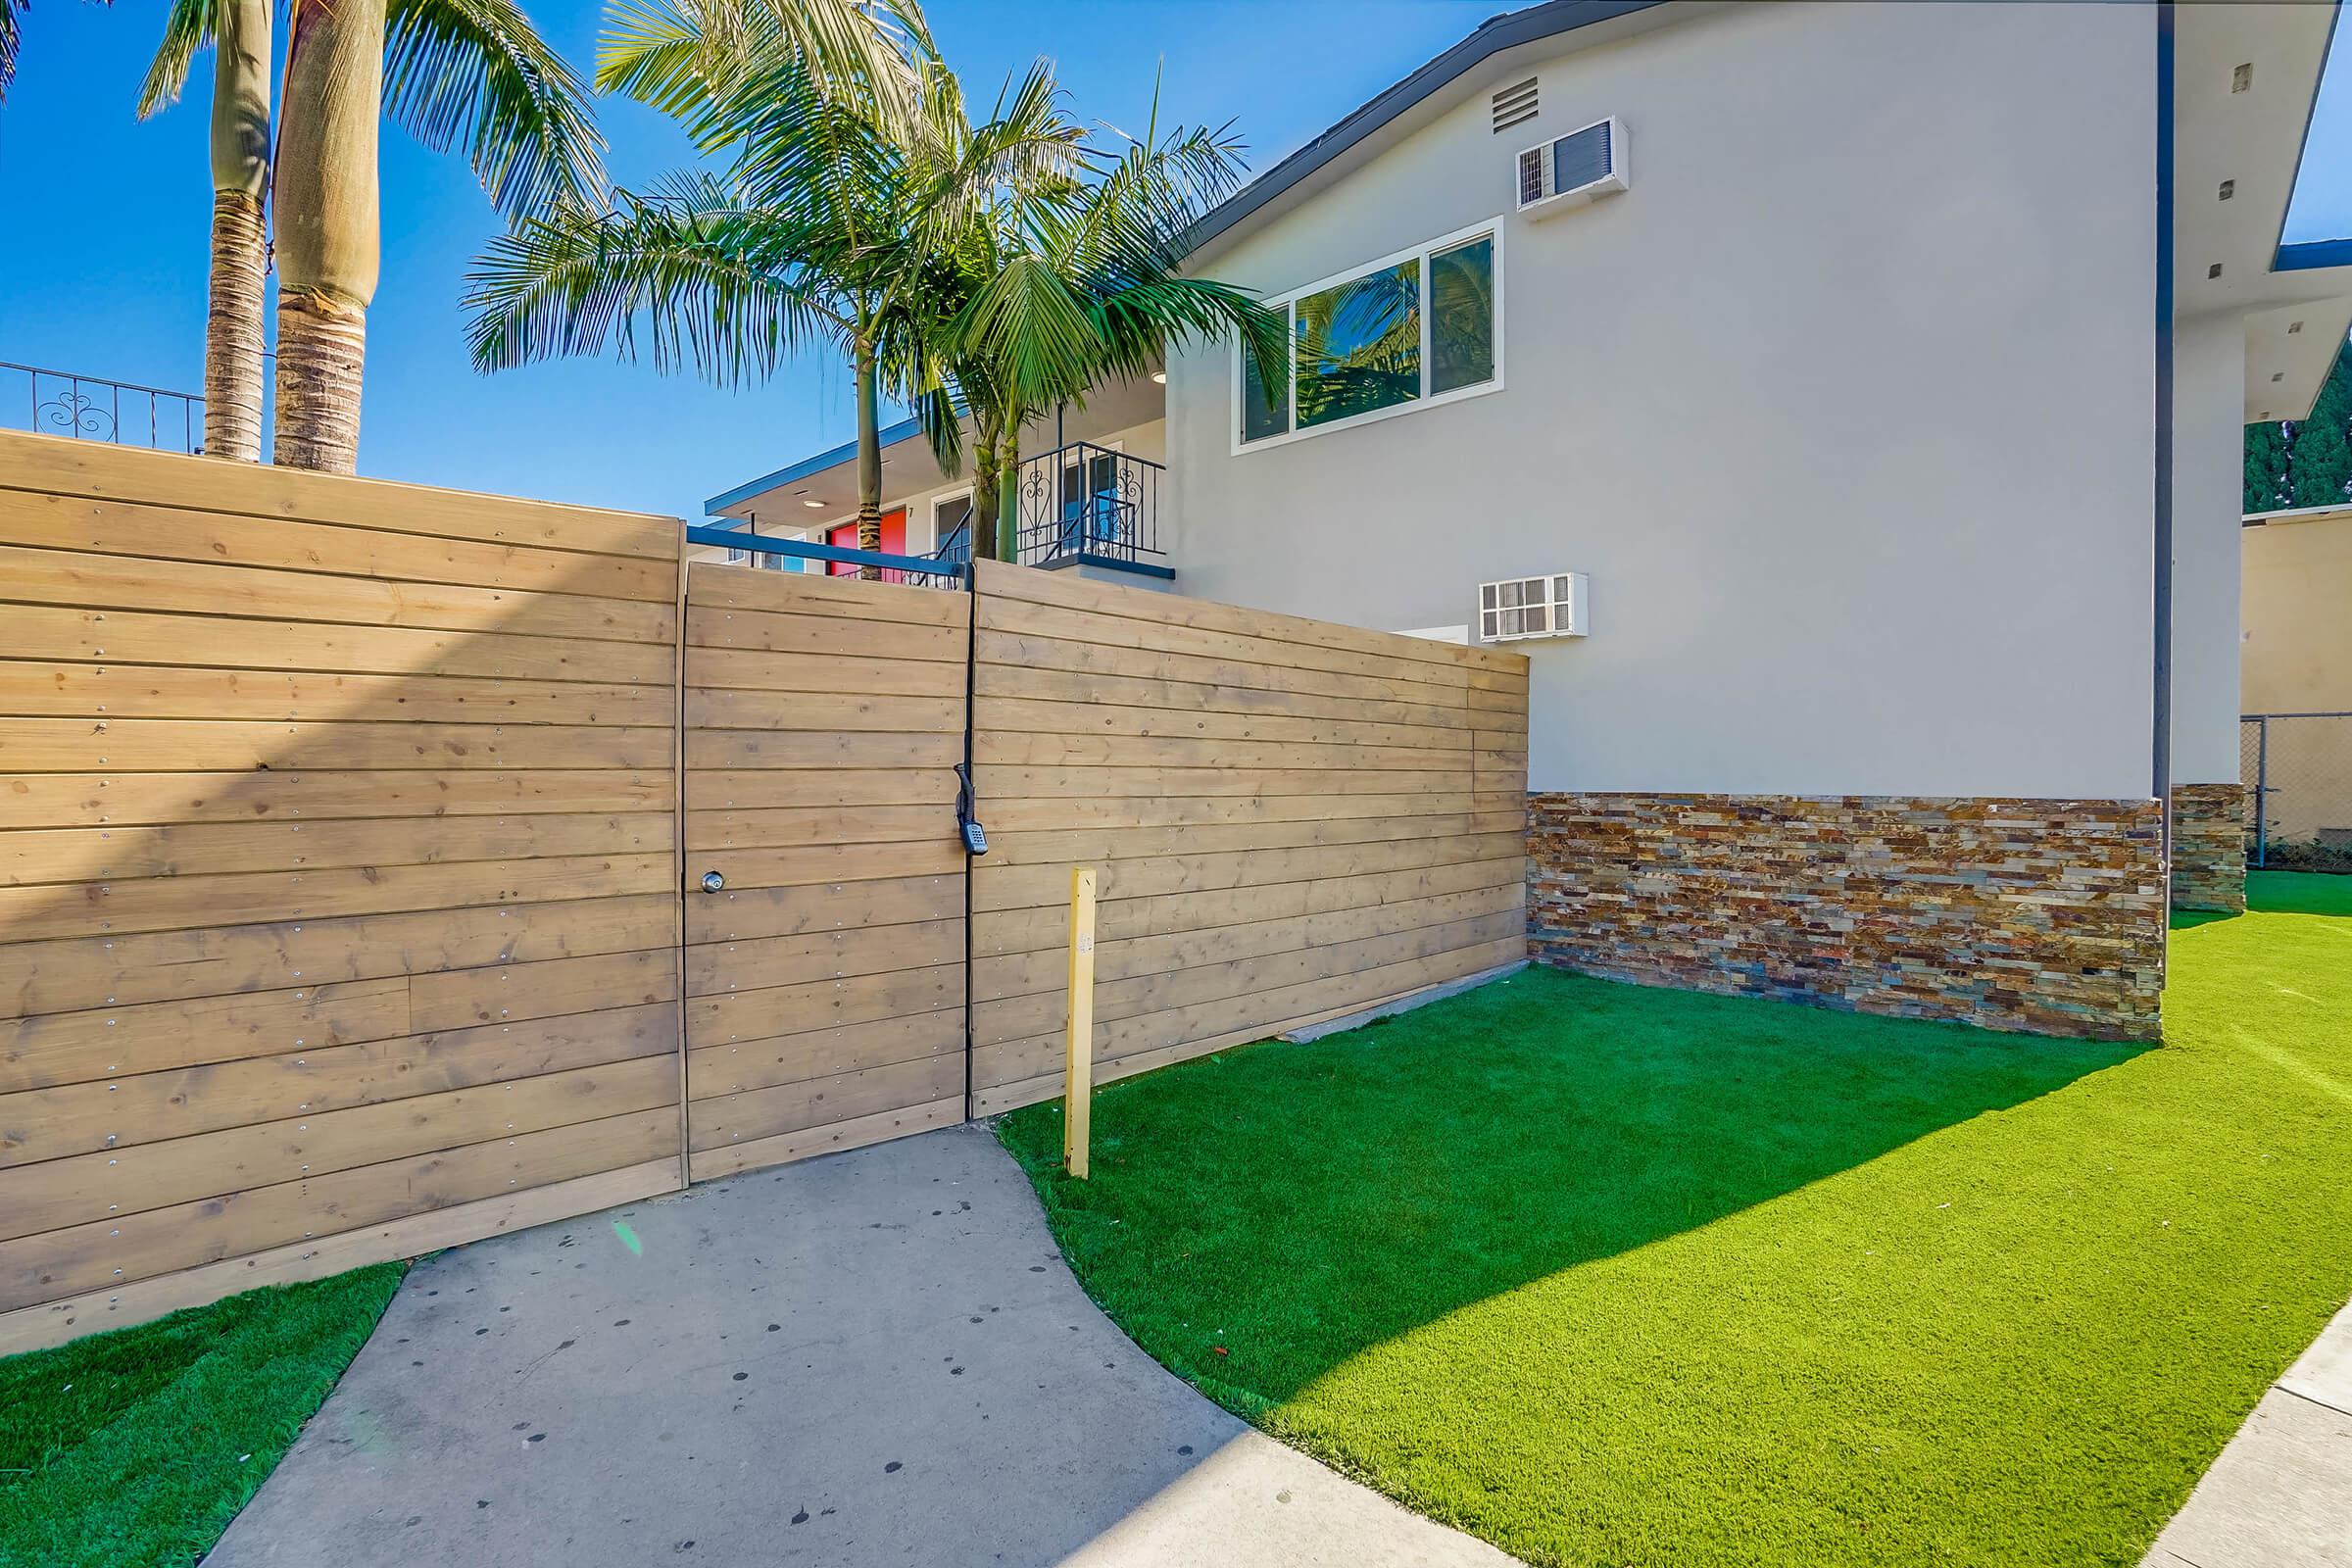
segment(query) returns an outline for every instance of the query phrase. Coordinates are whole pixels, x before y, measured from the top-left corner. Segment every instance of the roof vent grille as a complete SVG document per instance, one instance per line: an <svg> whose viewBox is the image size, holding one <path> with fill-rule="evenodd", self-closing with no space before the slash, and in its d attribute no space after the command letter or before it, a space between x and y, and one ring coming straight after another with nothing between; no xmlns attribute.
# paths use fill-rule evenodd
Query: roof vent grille
<svg viewBox="0 0 2352 1568"><path fill-rule="evenodd" d="M1492 95L1492 130L1496 133L1535 118L1539 112L1538 93L1538 78L1532 78L1497 91Z"/></svg>

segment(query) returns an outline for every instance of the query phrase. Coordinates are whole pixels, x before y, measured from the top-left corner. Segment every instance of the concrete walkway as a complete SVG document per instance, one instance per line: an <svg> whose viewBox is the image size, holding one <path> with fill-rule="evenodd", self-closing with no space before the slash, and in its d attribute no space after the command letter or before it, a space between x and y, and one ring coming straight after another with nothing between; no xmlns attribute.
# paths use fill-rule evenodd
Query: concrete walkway
<svg viewBox="0 0 2352 1568"><path fill-rule="evenodd" d="M2352 1305L2347 1306L2261 1401L2156 1542L2142 1568L2344 1568L2352 1563Z"/></svg>
<svg viewBox="0 0 2352 1568"><path fill-rule="evenodd" d="M765 1172L452 1250L415 1267L343 1382L211 1556L210 1568L564 1563L567 1568L779 1564L1216 1565L1508 1565L1503 1553L1411 1514L1244 1426L1140 1353L1087 1299L1054 1249L1028 1182L983 1129L963 1127Z"/></svg>

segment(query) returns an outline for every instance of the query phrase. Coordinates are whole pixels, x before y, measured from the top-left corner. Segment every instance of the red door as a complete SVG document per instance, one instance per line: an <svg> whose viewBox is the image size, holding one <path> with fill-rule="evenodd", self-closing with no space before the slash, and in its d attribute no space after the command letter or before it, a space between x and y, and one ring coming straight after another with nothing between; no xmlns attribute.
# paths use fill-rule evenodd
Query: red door
<svg viewBox="0 0 2352 1568"><path fill-rule="evenodd" d="M903 508L884 514L880 518L880 551L885 554L906 555L906 511ZM827 543L840 548L858 549L858 531L856 521L834 525L828 530ZM856 575L859 567L845 563L828 563L828 573L835 575ZM886 572L886 580L896 580L902 573Z"/></svg>

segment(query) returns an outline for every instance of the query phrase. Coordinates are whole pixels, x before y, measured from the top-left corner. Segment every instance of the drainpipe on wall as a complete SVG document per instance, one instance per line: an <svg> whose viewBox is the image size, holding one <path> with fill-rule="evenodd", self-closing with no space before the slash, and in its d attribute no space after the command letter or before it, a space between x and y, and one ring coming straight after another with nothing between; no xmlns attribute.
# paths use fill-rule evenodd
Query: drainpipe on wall
<svg viewBox="0 0 2352 1568"><path fill-rule="evenodd" d="M2163 829L2160 862L2169 908L2172 845L2171 752L2174 536L2174 337L2175 252L2174 231L2176 9L2171 0L2157 6L2156 247L2155 289L2156 326L2152 628L2153 632L2151 789L2161 808Z"/></svg>

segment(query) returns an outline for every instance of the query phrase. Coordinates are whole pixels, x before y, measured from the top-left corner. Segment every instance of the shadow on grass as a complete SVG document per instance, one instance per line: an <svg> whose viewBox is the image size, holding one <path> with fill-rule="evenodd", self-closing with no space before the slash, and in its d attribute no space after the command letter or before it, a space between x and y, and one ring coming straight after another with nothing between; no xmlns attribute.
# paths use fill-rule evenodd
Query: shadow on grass
<svg viewBox="0 0 2352 1568"><path fill-rule="evenodd" d="M2352 918L2352 874L2339 874L2253 869L2247 876L2249 912L2312 914Z"/></svg>
<svg viewBox="0 0 2352 1568"><path fill-rule="evenodd" d="M2247 913L2285 913L2342 917L2352 916L2352 874L2255 869L2247 873ZM2170 915L2170 930L2180 931L2235 919L2241 916L2222 911L2175 909Z"/></svg>
<svg viewBox="0 0 2352 1568"><path fill-rule="evenodd" d="M1235 1050L1100 1091L1095 1107L1095 1180L1077 1184L1058 1171L1059 1103L1013 1112L999 1133L1032 1176L1073 1270L1136 1340L1231 1409L1256 1416L1365 1349L1462 1307L1578 1264L1619 1254L1776 1198L1950 1125L2036 1098L2138 1053L2133 1046L2023 1037L1616 984L1538 968L1416 1012L1318 1042Z"/></svg>
<svg viewBox="0 0 2352 1568"><path fill-rule="evenodd" d="M401 1279L404 1265L386 1262L318 1281L253 1291L140 1325L89 1336L59 1347L0 1358L0 1562L85 1568L194 1562L203 1557L320 1404L369 1335Z"/></svg>

